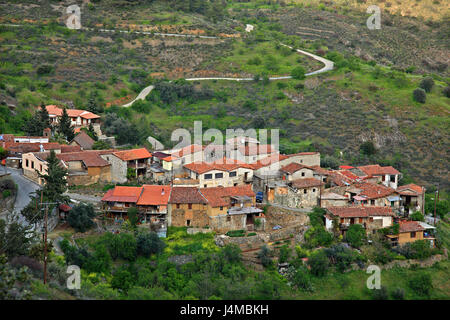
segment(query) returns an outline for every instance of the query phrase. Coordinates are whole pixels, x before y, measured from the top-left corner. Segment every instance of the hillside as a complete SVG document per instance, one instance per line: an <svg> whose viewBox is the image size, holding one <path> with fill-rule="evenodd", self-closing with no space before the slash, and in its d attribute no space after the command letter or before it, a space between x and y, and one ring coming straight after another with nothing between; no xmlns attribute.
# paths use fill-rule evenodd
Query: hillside
<svg viewBox="0 0 450 320"><path fill-rule="evenodd" d="M248 2L228 1L227 9L203 12L191 8L175 11L164 1L141 4L125 1L101 0L82 3L82 27L94 29L70 30L63 25L62 5L53 1L42 1L38 4L15 1L1 3L0 60L0 131L22 133L24 121L32 115L33 107L43 102L90 109L101 114L115 113L136 127L138 142L143 143L149 134L170 145L170 132L177 127L192 128L194 120L202 120L204 128L280 128L282 151L294 152L314 149L347 163L358 164L377 162L393 165L418 183L448 187L449 99L442 91L449 84L448 61L449 44L448 40L449 20L442 14L434 14L431 19L384 12L382 30L369 31L365 24L368 15L357 5L344 6L339 0L330 5L317 1L311 5L293 6L270 5L256 1ZM205 81L179 85L201 94L199 100L188 96L163 97L160 85L149 96L147 101L127 109L117 107L132 100L142 88L161 79L175 80L180 78L222 76L229 77L277 76L290 74L295 67L300 66L307 72L320 69L319 62L281 47L280 42L327 57L336 63L334 71L302 80L263 81L257 82ZM413 100L412 93L426 74L434 77L435 85L423 104ZM379 152L371 157L360 156L359 147L365 141L373 141ZM212 38L162 36L154 33L171 33L207 36ZM153 33L100 32L101 28ZM243 31L247 23L254 25L256 30L249 34ZM165 88L176 93L175 85L165 83Z"/></svg>

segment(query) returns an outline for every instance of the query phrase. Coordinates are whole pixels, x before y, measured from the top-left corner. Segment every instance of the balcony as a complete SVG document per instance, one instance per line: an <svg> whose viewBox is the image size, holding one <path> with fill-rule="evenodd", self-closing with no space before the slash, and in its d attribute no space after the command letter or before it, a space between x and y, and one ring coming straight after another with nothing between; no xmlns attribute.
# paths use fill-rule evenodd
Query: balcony
<svg viewBox="0 0 450 320"><path fill-rule="evenodd" d="M146 163L128 163L127 167L129 168L138 169L144 169L148 167L148 164Z"/></svg>

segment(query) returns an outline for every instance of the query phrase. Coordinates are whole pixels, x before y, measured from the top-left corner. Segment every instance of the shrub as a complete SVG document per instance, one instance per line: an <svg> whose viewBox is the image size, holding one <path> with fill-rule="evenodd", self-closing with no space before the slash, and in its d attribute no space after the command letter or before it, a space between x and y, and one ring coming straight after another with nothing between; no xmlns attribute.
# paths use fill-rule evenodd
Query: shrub
<svg viewBox="0 0 450 320"><path fill-rule="evenodd" d="M328 271L329 265L329 260L324 250L319 250L314 253L309 257L308 262L307 262L310 268L312 274L319 277L325 276Z"/></svg>
<svg viewBox="0 0 450 320"><path fill-rule="evenodd" d="M431 92L432 89L434 85L434 82L433 78L429 77L426 77L420 82L419 87L423 89L428 93Z"/></svg>
<svg viewBox="0 0 450 320"><path fill-rule="evenodd" d="M301 80L305 78L305 69L303 67L299 66L296 66L291 72L292 79L293 78L299 80Z"/></svg>
<svg viewBox="0 0 450 320"><path fill-rule="evenodd" d="M389 296L387 288L385 286L381 286L381 288L380 289L376 289L372 290L372 298L375 300L388 300Z"/></svg>
<svg viewBox="0 0 450 320"><path fill-rule="evenodd" d="M422 272L413 276L412 277L408 282L409 286L415 293L419 295L428 296L433 288L432 279L430 275L430 274Z"/></svg>
<svg viewBox="0 0 450 320"><path fill-rule="evenodd" d="M262 265L267 268L268 267L272 266L273 262L271 258L271 252L267 245L264 245L258 254L258 258L260 259Z"/></svg>
<svg viewBox="0 0 450 320"><path fill-rule="evenodd" d="M421 89L422 88L418 88L413 91L413 99L418 102L423 103L427 102L426 101L426 94L425 90Z"/></svg>
<svg viewBox="0 0 450 320"><path fill-rule="evenodd" d="M162 253L166 245L163 240L159 238L157 234L155 232L152 232L148 233L142 233L137 236L137 253L146 257L148 257L153 254L158 254Z"/></svg>
<svg viewBox="0 0 450 320"><path fill-rule="evenodd" d="M405 292L403 288L396 288L392 293L392 298L396 300L404 300L405 296Z"/></svg>
<svg viewBox="0 0 450 320"><path fill-rule="evenodd" d="M359 224L354 224L349 227L349 228L346 233L345 236L346 241L352 245L354 247L359 248L363 243L366 237L366 233L364 227Z"/></svg>
<svg viewBox="0 0 450 320"><path fill-rule="evenodd" d="M450 98L450 86L448 86L443 89L443 93L446 97Z"/></svg>
<svg viewBox="0 0 450 320"><path fill-rule="evenodd" d="M53 72L53 67L49 65L42 65L37 68L36 73L39 75L47 75Z"/></svg>
<svg viewBox="0 0 450 320"><path fill-rule="evenodd" d="M352 250L346 247L342 244L338 244L326 249L325 250L327 256L331 263L335 265L338 271L343 272L348 269L351 265L356 259L354 255Z"/></svg>
<svg viewBox="0 0 450 320"><path fill-rule="evenodd" d="M414 221L424 221L424 215L419 211L417 211L412 214L411 214L410 218Z"/></svg>
<svg viewBox="0 0 450 320"><path fill-rule="evenodd" d="M95 215L94 209L91 204L84 204L82 203L77 205L71 209L69 214L67 220L70 226L74 228L78 232L84 232L89 229L93 227L95 224L92 219Z"/></svg>
<svg viewBox="0 0 450 320"><path fill-rule="evenodd" d="M288 277L294 287L301 290L310 292L313 291L313 287L310 275L309 276L308 270L304 267L300 267L296 270L292 268L292 269L288 271L289 276Z"/></svg>
<svg viewBox="0 0 450 320"><path fill-rule="evenodd" d="M279 263L283 263L288 261L290 257L291 253L291 251L288 245L286 244L281 247L279 253Z"/></svg>
<svg viewBox="0 0 450 320"><path fill-rule="evenodd" d="M134 279L133 275L127 270L125 269L120 269L114 273L111 283L111 287L126 292L134 285Z"/></svg>
<svg viewBox="0 0 450 320"><path fill-rule="evenodd" d="M233 231L228 231L226 234L227 236L232 237L244 237L245 235L245 230L231 230Z"/></svg>

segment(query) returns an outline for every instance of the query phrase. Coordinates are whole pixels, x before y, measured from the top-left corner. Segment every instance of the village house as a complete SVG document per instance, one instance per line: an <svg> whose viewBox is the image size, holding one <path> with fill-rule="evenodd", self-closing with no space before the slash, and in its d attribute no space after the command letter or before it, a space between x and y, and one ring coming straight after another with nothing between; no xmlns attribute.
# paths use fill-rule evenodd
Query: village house
<svg viewBox="0 0 450 320"><path fill-rule="evenodd" d="M399 233L395 234L385 235L389 239L392 246L404 245L404 244L420 240L427 240L430 242L430 246L433 247L435 246L435 237L433 233L434 227L424 222L418 221L405 221L399 220Z"/></svg>
<svg viewBox="0 0 450 320"><path fill-rule="evenodd" d="M95 142L86 132L82 131L81 132L77 134L74 138L69 144L73 146L78 146L83 150L91 150Z"/></svg>
<svg viewBox="0 0 450 320"><path fill-rule="evenodd" d="M219 232L242 229L253 230L256 218L263 218L261 209L255 207L256 199L250 185L231 187L200 188L194 187L178 187L154 185L145 185L141 187L133 187L117 186L106 193L102 199L103 209L108 216L118 218L127 218L127 212L129 208L136 207L146 222L166 223L171 226L209 227Z"/></svg>
<svg viewBox="0 0 450 320"><path fill-rule="evenodd" d="M108 190L101 200L103 204L102 207L107 216L117 218L128 219L127 213L130 208L134 207L137 209L139 216L141 222L155 224L165 228L168 214L168 202L171 191L171 186L167 185L144 185L140 187L117 186L113 189Z"/></svg>
<svg viewBox="0 0 450 320"><path fill-rule="evenodd" d="M304 178L313 178L314 176L314 171L310 168L309 167L299 163L290 163L290 164L281 168L280 171L282 175L282 180L291 181Z"/></svg>
<svg viewBox="0 0 450 320"><path fill-rule="evenodd" d="M112 182L119 183L123 183L127 182L130 173L137 178L150 177L150 170L152 154L144 148L139 149L133 149L120 151L116 151L111 154L102 155L102 158L109 162L111 165L111 174Z"/></svg>
<svg viewBox="0 0 450 320"><path fill-rule="evenodd" d="M88 129L91 123L93 127L98 136L102 135L100 128L100 116L93 113L85 110L71 109L66 109L66 110L71 122L71 126L78 131L83 127ZM58 124L63 113L63 109L57 106L53 105L47 105L46 108L49 114L50 124L54 126L58 125Z"/></svg>
<svg viewBox="0 0 450 320"><path fill-rule="evenodd" d="M330 207L326 208L327 213L325 216L325 226L328 231L332 231L335 226L333 222L338 224L339 230L342 235L344 235L350 226L354 224L359 224L364 227L364 228L368 234L372 233L372 234L376 233L376 230L389 227L393 225L394 213L390 207L373 207L353 206L351 207Z"/></svg>
<svg viewBox="0 0 450 320"><path fill-rule="evenodd" d="M108 162L101 158L100 154L108 153L108 151L101 150L103 151L85 151L62 153L56 154L56 157L60 160L62 165L68 170L67 182L69 186L74 185L88 185L100 182L111 182L111 174L110 165ZM46 174L48 168L47 159L51 152L30 152L22 155L23 173L26 177L40 185L45 183L44 179L40 178L38 174Z"/></svg>
<svg viewBox="0 0 450 320"><path fill-rule="evenodd" d="M208 213L207 200L200 192L198 187L173 187L170 197L168 207L168 225L182 227L180 226L205 227L210 225Z"/></svg>
<svg viewBox="0 0 450 320"><path fill-rule="evenodd" d="M398 210L400 206L400 197L396 193L394 189L385 186L381 184L377 184L366 182L357 183L346 188L344 196L348 197L349 200L354 204L360 204L366 206L389 206Z"/></svg>
<svg viewBox="0 0 450 320"><path fill-rule="evenodd" d="M376 178L373 182L377 183L381 182L381 183L386 186L397 190L399 180L401 177L401 173L397 170L391 166L387 166L383 167L377 164L376 165L372 165L360 166L356 168L361 171L366 175L365 179L372 178ZM354 172L354 169L350 169L350 171Z"/></svg>
<svg viewBox="0 0 450 320"><path fill-rule="evenodd" d="M311 208L315 206L320 206L320 198L324 183L314 178L304 178L291 181L283 181L271 183L267 185L267 199L269 203L274 203L293 208Z"/></svg>
<svg viewBox="0 0 450 320"><path fill-rule="evenodd" d="M413 213L417 211L421 212L423 215L425 212L425 193L426 189L424 187L413 184L406 184L408 185L399 186L396 191L401 198L401 204L403 213L408 215Z"/></svg>
<svg viewBox="0 0 450 320"><path fill-rule="evenodd" d="M184 170L183 167L184 165L196 162L196 163L200 163L204 161L204 152L205 146L194 144L192 144L185 147L171 150L163 152L169 154L174 157L171 160L172 164L171 165L172 172L176 174L181 172Z"/></svg>
<svg viewBox="0 0 450 320"><path fill-rule="evenodd" d="M347 206L350 204L349 199L345 196L329 191L326 189L321 195L320 201L321 205L322 208L333 207L340 207Z"/></svg>
<svg viewBox="0 0 450 320"><path fill-rule="evenodd" d="M223 186L221 187L228 187L251 183L253 178L253 170L251 165L236 160L224 158L211 163L204 162L198 163L192 163L184 165L185 170L187 170L190 179L197 180L199 181L199 186L203 188Z"/></svg>
<svg viewBox="0 0 450 320"><path fill-rule="evenodd" d="M231 230L254 230L255 219L264 217L262 215L263 210L255 207L256 203L256 195L252 190L251 185L241 185L243 186L224 187L204 188L200 189L200 192L207 201L207 213L209 217L209 223L207 225L218 232L224 233Z"/></svg>

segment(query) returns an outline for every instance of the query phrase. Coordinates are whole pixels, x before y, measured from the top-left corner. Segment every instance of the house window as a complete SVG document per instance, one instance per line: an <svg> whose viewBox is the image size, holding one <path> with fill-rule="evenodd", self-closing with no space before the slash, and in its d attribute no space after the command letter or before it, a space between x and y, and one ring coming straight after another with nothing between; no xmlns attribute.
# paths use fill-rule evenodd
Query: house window
<svg viewBox="0 0 450 320"><path fill-rule="evenodd" d="M393 182L395 182L395 175L391 175L390 177L390 181Z"/></svg>
<svg viewBox="0 0 450 320"><path fill-rule="evenodd" d="M415 238L416 236L416 232L411 232L410 235L411 238Z"/></svg>
<svg viewBox="0 0 450 320"><path fill-rule="evenodd" d="M204 177L204 179L212 179L212 174L205 174Z"/></svg>
<svg viewBox="0 0 450 320"><path fill-rule="evenodd" d="M314 188L313 187L312 192L316 192L316 189Z"/></svg>
<svg viewBox="0 0 450 320"><path fill-rule="evenodd" d="M359 221L360 224L361 222L362 224L363 220L360 216Z"/></svg>
<svg viewBox="0 0 450 320"><path fill-rule="evenodd" d="M216 173L215 176L216 179L223 178L223 173Z"/></svg>
<svg viewBox="0 0 450 320"><path fill-rule="evenodd" d="M307 189L304 189L304 194L307 194Z"/></svg>
<svg viewBox="0 0 450 320"><path fill-rule="evenodd" d="M340 223L344 223L344 218L341 218L340 221Z"/></svg>
<svg viewBox="0 0 450 320"><path fill-rule="evenodd" d="M191 221L190 220L186 220L186 225L189 226L190 226Z"/></svg>
<svg viewBox="0 0 450 320"><path fill-rule="evenodd" d="M31 161L31 168L34 169L34 161Z"/></svg>
<svg viewBox="0 0 450 320"><path fill-rule="evenodd" d="M302 172L301 175L303 178L305 176L305 172Z"/></svg>
<svg viewBox="0 0 450 320"><path fill-rule="evenodd" d="M28 167L29 165L29 161L30 160L26 159L26 165L24 166Z"/></svg>
<svg viewBox="0 0 450 320"><path fill-rule="evenodd" d="M231 221L231 217L229 216L227 216L227 222L230 222Z"/></svg>
<svg viewBox="0 0 450 320"><path fill-rule="evenodd" d="M371 205L375 205L375 200L371 200L370 204L371 202Z"/></svg>
<svg viewBox="0 0 450 320"><path fill-rule="evenodd" d="M229 173L229 177L235 177L237 175L236 171L233 171Z"/></svg>
<svg viewBox="0 0 450 320"><path fill-rule="evenodd" d="M373 222L373 217L370 217L369 220L369 222Z"/></svg>
<svg viewBox="0 0 450 320"><path fill-rule="evenodd" d="M42 168L43 169L41 164L40 167L40 172L42 172Z"/></svg>
<svg viewBox="0 0 450 320"><path fill-rule="evenodd" d="M204 188L207 188L207 186L208 185L204 184Z"/></svg>
<svg viewBox="0 0 450 320"><path fill-rule="evenodd" d="M180 204L176 204L176 208L179 209L180 208Z"/></svg>
<svg viewBox="0 0 450 320"><path fill-rule="evenodd" d="M220 211L223 211L223 206L221 206L220 209Z"/></svg>
<svg viewBox="0 0 450 320"><path fill-rule="evenodd" d="M192 204L190 202L188 205L188 209L192 209Z"/></svg>

